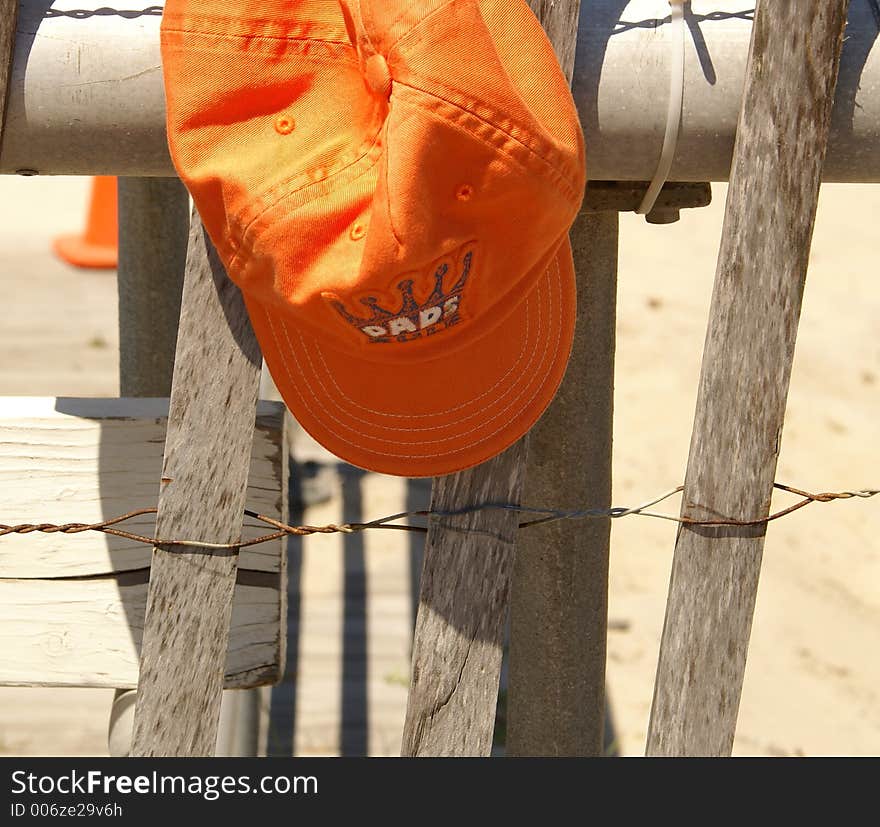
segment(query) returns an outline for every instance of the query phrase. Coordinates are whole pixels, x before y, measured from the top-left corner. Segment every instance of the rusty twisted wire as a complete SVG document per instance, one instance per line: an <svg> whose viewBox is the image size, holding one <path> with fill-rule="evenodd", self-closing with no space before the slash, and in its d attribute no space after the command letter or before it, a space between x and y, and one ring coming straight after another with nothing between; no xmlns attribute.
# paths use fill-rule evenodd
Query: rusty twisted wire
<svg viewBox="0 0 880 827"><path fill-rule="evenodd" d="M43 533L71 535L91 531L104 533L160 548L185 547L219 550L236 550L269 542L287 536L306 536L318 534L354 533L372 529L389 529L424 533L428 530L426 526L399 524L395 521L414 517L447 518L469 515L485 510L502 510L541 516L518 524L520 529L561 520L600 518L616 519L636 515L668 520L687 526L716 527L751 527L763 525L788 515L812 503L874 497L880 490L868 489L815 494L776 482L774 488L800 496L801 500L764 518L749 520L717 519L695 519L649 511L651 507L683 491L685 487L679 486L637 507L629 508L566 510L536 508L506 503L486 503L449 511L437 510L421 510L397 513L370 522L358 523L291 526L267 516L246 509L244 514L272 527L277 531L252 539L223 544L188 540L169 540L141 535L114 527L136 517L158 513L156 508L141 509L97 523L69 523L65 524L35 523L12 525L0 524L0 537L15 534Z"/></svg>

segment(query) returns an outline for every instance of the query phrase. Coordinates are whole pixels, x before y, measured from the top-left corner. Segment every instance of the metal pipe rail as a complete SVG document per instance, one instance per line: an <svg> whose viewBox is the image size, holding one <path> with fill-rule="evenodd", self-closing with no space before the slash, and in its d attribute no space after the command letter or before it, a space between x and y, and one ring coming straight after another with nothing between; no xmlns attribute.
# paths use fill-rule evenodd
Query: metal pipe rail
<svg viewBox="0 0 880 827"><path fill-rule="evenodd" d="M162 6L129 0L21 0L5 133L0 154L0 173L147 176L174 175L165 140L164 105L158 37ZM589 177L594 180L643 181L652 178L661 152L667 112L673 36L667 0L590 0L582 5L573 91L587 138ZM686 9L686 68L681 130L670 181L720 181L728 178L747 60L754 4L751 0L694 0ZM852 0L824 174L826 182L880 182L880 48L874 48L880 32L880 1Z"/></svg>

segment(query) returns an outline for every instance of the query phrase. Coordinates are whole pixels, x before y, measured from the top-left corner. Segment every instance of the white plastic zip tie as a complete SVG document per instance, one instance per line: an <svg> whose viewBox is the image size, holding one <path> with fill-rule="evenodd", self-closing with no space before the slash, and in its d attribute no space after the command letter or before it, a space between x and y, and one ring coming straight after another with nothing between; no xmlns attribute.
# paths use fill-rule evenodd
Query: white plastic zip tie
<svg viewBox="0 0 880 827"><path fill-rule="evenodd" d="M670 90L665 134L660 158L656 172L636 213L642 215L650 213L663 186L667 181L675 155L678 141L683 110L686 34L684 18L684 0L669 0L671 11L672 37L671 36L672 66L670 78Z"/></svg>

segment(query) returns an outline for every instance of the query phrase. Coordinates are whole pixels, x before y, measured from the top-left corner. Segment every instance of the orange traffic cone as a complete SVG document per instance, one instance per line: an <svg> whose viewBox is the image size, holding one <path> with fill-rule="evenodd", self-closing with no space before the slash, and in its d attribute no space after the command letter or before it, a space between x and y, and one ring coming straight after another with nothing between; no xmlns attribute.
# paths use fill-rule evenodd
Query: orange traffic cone
<svg viewBox="0 0 880 827"><path fill-rule="evenodd" d="M68 263L77 267L113 269L117 267L118 255L117 180L114 176L98 176L93 178L91 195L85 232L81 235L67 235L54 238L52 247L57 256Z"/></svg>

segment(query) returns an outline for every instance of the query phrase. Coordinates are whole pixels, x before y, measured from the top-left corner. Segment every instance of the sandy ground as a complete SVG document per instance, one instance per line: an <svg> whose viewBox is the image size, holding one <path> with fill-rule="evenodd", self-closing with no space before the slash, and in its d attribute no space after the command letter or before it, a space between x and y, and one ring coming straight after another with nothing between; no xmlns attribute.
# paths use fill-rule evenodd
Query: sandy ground
<svg viewBox="0 0 880 827"><path fill-rule="evenodd" d="M768 535L735 747L737 755L878 755L880 746L880 500L813 506L773 525ZM880 214L880 187L828 186L823 190L797 351L778 479L811 490L853 489L880 485L880 447L877 411L880 394L880 293L877 289L876 215ZM685 213L680 224L654 228L633 215L622 216L614 461L616 505L632 505L679 484L685 471L701 354L726 190L716 185L712 207ZM73 270L51 258L48 239L58 232L76 230L84 217L87 179L0 179L0 183L4 220L0 229L0 276L5 306L0 331L0 395L117 395L116 289L113 273ZM643 754L675 533L674 524L630 517L615 524L612 539L608 684L623 755ZM110 694L105 690L0 688L0 755L104 755Z"/></svg>

